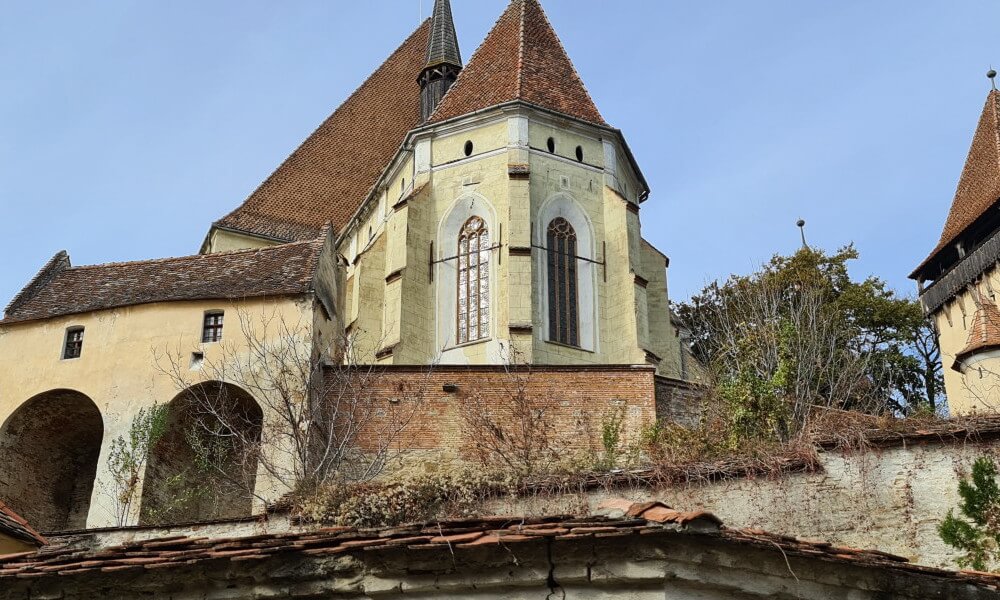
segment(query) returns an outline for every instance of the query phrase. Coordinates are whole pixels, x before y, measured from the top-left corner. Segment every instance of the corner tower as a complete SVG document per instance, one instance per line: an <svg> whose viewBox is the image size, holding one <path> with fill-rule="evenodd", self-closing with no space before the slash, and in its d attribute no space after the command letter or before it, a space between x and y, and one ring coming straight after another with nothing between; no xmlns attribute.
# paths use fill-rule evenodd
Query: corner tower
<svg viewBox="0 0 1000 600"><path fill-rule="evenodd" d="M418 79L421 90L421 113L422 121L427 121L451 86L456 80L462 68L462 61L450 4L450 0L436 0L431 21L431 29L427 48L426 63Z"/></svg>
<svg viewBox="0 0 1000 600"><path fill-rule="evenodd" d="M921 305L937 332L944 372L945 386L950 412L954 415L980 411L1000 411L1000 312L997 308L997 292L1000 288L1000 158L1000 92L993 88L988 94L952 204L936 247L909 276L918 282Z"/></svg>

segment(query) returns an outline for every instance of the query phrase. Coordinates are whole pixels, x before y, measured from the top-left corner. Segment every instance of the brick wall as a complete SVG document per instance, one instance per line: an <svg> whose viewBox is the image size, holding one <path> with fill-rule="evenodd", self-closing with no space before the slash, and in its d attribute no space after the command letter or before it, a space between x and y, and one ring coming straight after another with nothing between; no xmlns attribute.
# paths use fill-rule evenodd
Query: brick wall
<svg viewBox="0 0 1000 600"><path fill-rule="evenodd" d="M432 367L387 365L371 378L369 386L378 402L386 405L378 413L384 420L398 415L415 401L418 405L409 416L406 427L398 439L398 446L412 451L430 471L447 462L470 459L470 436L474 435L462 413L463 406L504 406L521 390L534 407L545 410L545 420L552 434L554 444L570 454L601 450L602 421L620 410L624 418L622 432L625 444L633 440L643 426L656 418L654 391L654 368L643 366L535 366L518 368L510 371L498 366L438 366ZM374 423L373 433L361 436L360 445L370 448L376 444L375 436L384 431L383 422Z"/></svg>

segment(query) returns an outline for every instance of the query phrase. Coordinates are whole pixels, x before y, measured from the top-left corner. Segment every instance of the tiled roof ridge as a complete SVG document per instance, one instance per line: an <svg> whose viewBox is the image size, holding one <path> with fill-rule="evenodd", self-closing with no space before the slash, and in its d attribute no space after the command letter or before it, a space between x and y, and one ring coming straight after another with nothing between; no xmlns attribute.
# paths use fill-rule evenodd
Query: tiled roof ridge
<svg viewBox="0 0 1000 600"><path fill-rule="evenodd" d="M444 105L450 94L455 96L455 90L464 84L462 77L461 72L456 80L443 95L441 100L435 108L430 117L427 119L426 123L433 123L441 110L441 106ZM480 43L467 62L466 66L473 64L480 52L489 41L491 36L488 33ZM499 15L490 29L490 33L496 28L507 15L510 7ZM512 0L511 5L515 2L521 2L524 0Z"/></svg>
<svg viewBox="0 0 1000 600"><path fill-rule="evenodd" d="M260 235L255 231L246 231L226 225L226 221L240 213L248 212L266 220L276 220L274 216L262 214L246 206L247 202L263 191L285 167L288 162L333 119L337 116L391 63L398 59L400 55L425 28L429 29L433 18L429 16L416 28L342 101L333 112L329 114L307 135L303 141L296 145L262 182L249 193L241 204L213 223L213 227L232 229L253 235ZM299 227L311 227L297 220L284 220L284 224ZM368 194L359 201L359 205L364 203L370 193L370 189ZM383 165L383 172L390 165ZM414 74L415 81L418 74Z"/></svg>
<svg viewBox="0 0 1000 600"><path fill-rule="evenodd" d="M520 3L519 36L518 60L517 69L517 74L516 97L521 98L523 94L524 66L525 40L525 27L527 4L525 0L513 0L521 2Z"/></svg>
<svg viewBox="0 0 1000 600"><path fill-rule="evenodd" d="M45 537L36 530L22 517L15 512L0 499L0 532L17 539L42 546L49 544ZM0 563L4 558L0 556Z"/></svg>
<svg viewBox="0 0 1000 600"><path fill-rule="evenodd" d="M36 274L11 300L4 309L4 314L10 313L32 298L41 290L56 276L72 266L68 252L64 250L60 250L49 259L39 270Z"/></svg>
<svg viewBox="0 0 1000 600"><path fill-rule="evenodd" d="M533 2L537 7L548 28L554 33L555 40L563 54L566 58L572 70L574 76L579 84L581 89L600 116L603 126L604 122L603 115L600 115L600 110L590 93L566 48L547 15L539 0L525 0L528 2ZM522 19L522 26L523 28L524 19Z"/></svg>
<svg viewBox="0 0 1000 600"><path fill-rule="evenodd" d="M127 261L116 261L71 267L67 270L73 271L138 265L163 264L174 262L194 261L206 259L220 259L228 256L241 255L282 250L297 246L322 245L322 238L308 240L294 241L256 248L239 249L208 253L148 259L142 259Z"/></svg>
<svg viewBox="0 0 1000 600"><path fill-rule="evenodd" d="M499 516L425 522L367 529L343 526L212 539L182 535L132 541L113 546L82 551L69 541L37 551L0 557L0 579L73 577L83 573L140 573L147 569L177 568L203 561L237 562L260 560L295 552L304 560L377 550L454 553L476 548L501 548L508 553L511 545L551 540L569 542L575 540L617 538L651 539L655 536L693 535L782 554L787 562L789 556L836 562L863 568L883 569L900 574L932 577L994 590L1000 585L1000 575L967 571L953 571L911 563L907 558L880 551L837 546L828 542L771 533L757 528L726 528L716 516L704 511L681 512L660 501L639 502L618 498L602 502L593 515Z"/></svg>

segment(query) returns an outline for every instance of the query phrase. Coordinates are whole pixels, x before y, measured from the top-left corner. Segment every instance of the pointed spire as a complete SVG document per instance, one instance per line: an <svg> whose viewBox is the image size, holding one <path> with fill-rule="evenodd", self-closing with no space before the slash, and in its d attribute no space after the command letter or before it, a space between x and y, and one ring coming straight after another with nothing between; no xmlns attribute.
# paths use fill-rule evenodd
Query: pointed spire
<svg viewBox="0 0 1000 600"><path fill-rule="evenodd" d="M435 0L430 36L428 44L426 68L432 68L442 64L446 64L457 67L461 67L462 61L450 4L450 0Z"/></svg>
<svg viewBox="0 0 1000 600"><path fill-rule="evenodd" d="M431 18L431 30L428 42L425 66L418 80L422 91L421 100L422 120L425 121L430 117L445 94L454 82L462 68L462 61L449 0L435 0L434 12Z"/></svg>
<svg viewBox="0 0 1000 600"><path fill-rule="evenodd" d="M513 0L463 71L451 93L445 98L431 120L437 122L456 117L510 101L519 100L592 123L605 124L547 17L537 0Z"/></svg>
<svg viewBox="0 0 1000 600"><path fill-rule="evenodd" d="M964 232L1000 199L1000 91L990 90L974 135L967 159L961 175L954 199L937 246L918 268L910 275L917 279L943 250L956 243Z"/></svg>

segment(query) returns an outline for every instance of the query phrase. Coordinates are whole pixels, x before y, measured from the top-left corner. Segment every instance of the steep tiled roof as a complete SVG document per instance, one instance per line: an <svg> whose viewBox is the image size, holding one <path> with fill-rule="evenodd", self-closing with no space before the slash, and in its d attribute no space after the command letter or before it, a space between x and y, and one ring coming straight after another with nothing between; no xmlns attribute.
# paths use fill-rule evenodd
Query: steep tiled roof
<svg viewBox="0 0 1000 600"><path fill-rule="evenodd" d="M38 546L43 546L48 543L45 538L35 530L21 517L10 509L7 505L0 501L0 534Z"/></svg>
<svg viewBox="0 0 1000 600"><path fill-rule="evenodd" d="M626 500L610 500L598 508L599 516L509 517L496 517L409 525L378 530L335 527L305 532L265 534L225 539L175 537L141 541L85 552L70 545L0 558L0 579L72 577L89 573L109 573L118 576L139 575L150 570L179 568L205 561L250 564L292 554L304 560L342 555L363 555L366 551L400 549L415 553L435 553L452 556L475 549L495 547L509 554L515 546L555 539L566 543L603 538L652 539L656 536L697 535L712 536L724 542L781 554L786 561L791 557L815 559L947 580L995 591L1000 585L1000 576L973 572L956 572L910 564L905 558L877 551L838 547L823 542L802 540L751 529L726 529L711 513L675 511L661 502L633 503Z"/></svg>
<svg viewBox="0 0 1000 600"><path fill-rule="evenodd" d="M974 314L969 332L967 344L963 350L956 355L956 366L965 358L980 350L1000 347L1000 310L994 303L987 301L982 301Z"/></svg>
<svg viewBox="0 0 1000 600"><path fill-rule="evenodd" d="M960 235L1000 199L1000 92L992 90L989 94L974 135L972 143L957 189L938 244L930 254L914 272L913 277L942 250L957 240Z"/></svg>
<svg viewBox="0 0 1000 600"><path fill-rule="evenodd" d="M304 293L312 289L314 275L323 240L293 243L260 249L144 261L71 267L67 256L64 268L46 280L44 285L34 285L29 294L19 294L18 301L9 306L2 323L20 322L119 307L166 301L206 299L231 299Z"/></svg>
<svg viewBox="0 0 1000 600"><path fill-rule="evenodd" d="M216 226L287 241L315 238L323 225L331 220L341 229L363 202L399 148L406 134L420 124L420 90L417 79L425 63L430 22L429 18L329 117L328 117L241 206L217 222Z"/></svg>
<svg viewBox="0 0 1000 600"><path fill-rule="evenodd" d="M428 122L439 122L510 101L520 100L593 123L604 125L604 121L537 0L513 0L482 44L465 67Z"/></svg>

